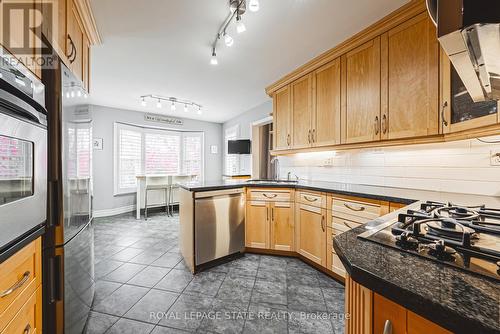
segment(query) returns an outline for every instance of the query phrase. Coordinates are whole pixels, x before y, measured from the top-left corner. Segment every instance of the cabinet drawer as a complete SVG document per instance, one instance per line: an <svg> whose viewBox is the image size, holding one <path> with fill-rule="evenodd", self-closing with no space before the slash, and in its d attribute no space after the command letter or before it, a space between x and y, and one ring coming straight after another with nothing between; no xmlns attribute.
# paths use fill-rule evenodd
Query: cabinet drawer
<svg viewBox="0 0 500 334"><path fill-rule="evenodd" d="M326 196L320 193L302 191L298 191L296 196L296 200L300 203L308 205L322 208L326 208Z"/></svg>
<svg viewBox="0 0 500 334"><path fill-rule="evenodd" d="M11 320L13 316L33 293L41 283L41 242L39 238L32 242L0 264L1 279L0 280L0 331L2 331L5 325Z"/></svg>
<svg viewBox="0 0 500 334"><path fill-rule="evenodd" d="M365 202L349 200L333 197L332 200L332 215L336 217L343 218L360 223L365 223L372 220L376 219L382 215L381 205Z"/></svg>
<svg viewBox="0 0 500 334"><path fill-rule="evenodd" d="M21 307L18 311L6 326L4 330L1 332L2 334L19 333L25 333L34 334L42 332L42 291L40 286L27 300Z"/></svg>
<svg viewBox="0 0 500 334"><path fill-rule="evenodd" d="M268 201L280 202L287 201L292 201L292 191L288 189L249 189L247 192L247 197L249 200Z"/></svg>
<svg viewBox="0 0 500 334"><path fill-rule="evenodd" d="M332 226L331 226L337 233L335 234L339 234L338 232L342 233L362 225L362 224L357 222L346 219L339 218L337 217L333 217L332 220Z"/></svg>

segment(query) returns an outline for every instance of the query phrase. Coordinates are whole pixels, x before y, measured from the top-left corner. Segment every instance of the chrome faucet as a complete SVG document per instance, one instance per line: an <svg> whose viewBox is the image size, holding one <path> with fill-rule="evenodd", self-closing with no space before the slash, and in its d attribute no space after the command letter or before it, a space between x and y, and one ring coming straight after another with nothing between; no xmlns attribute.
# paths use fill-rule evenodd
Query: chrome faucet
<svg viewBox="0 0 500 334"><path fill-rule="evenodd" d="M273 167L274 180L279 180L279 161L278 157L273 157L270 162Z"/></svg>
<svg viewBox="0 0 500 334"><path fill-rule="evenodd" d="M291 173L290 170L287 174L287 181L291 182L292 181L291 177ZM299 177L295 174L294 173L295 178L295 182L296 180L298 183Z"/></svg>

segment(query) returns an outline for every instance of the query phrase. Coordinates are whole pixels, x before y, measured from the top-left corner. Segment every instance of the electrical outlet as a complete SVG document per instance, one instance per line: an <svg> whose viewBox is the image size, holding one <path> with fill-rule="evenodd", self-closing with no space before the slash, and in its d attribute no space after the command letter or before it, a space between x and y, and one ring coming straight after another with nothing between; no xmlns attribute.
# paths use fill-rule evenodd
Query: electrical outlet
<svg viewBox="0 0 500 334"><path fill-rule="evenodd" d="M490 165L493 166L500 166L500 152L496 151L491 151L490 154Z"/></svg>

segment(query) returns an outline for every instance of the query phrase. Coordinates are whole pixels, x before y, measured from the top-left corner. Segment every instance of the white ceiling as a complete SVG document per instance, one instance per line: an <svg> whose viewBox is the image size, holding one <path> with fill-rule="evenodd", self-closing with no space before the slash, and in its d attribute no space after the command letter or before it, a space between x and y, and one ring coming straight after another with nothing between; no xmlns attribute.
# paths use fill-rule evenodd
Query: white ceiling
<svg viewBox="0 0 500 334"><path fill-rule="evenodd" d="M253 13L249 11L242 17L248 31L238 35L233 24L227 32L236 39L232 48L227 48L221 40L218 50L219 66L210 66L211 44L218 29L228 12L228 0L92 0L92 6L104 44L93 48L91 62L91 102L97 104L126 109L158 112L153 102L145 108L140 105L139 95L155 94L191 100L204 106L203 115L197 115L193 110L185 114L180 106L173 114L168 106L163 106L162 113L216 122L223 122L269 99L264 92L265 87L322 52L334 46L404 4L408 0L260 0L260 11Z"/></svg>

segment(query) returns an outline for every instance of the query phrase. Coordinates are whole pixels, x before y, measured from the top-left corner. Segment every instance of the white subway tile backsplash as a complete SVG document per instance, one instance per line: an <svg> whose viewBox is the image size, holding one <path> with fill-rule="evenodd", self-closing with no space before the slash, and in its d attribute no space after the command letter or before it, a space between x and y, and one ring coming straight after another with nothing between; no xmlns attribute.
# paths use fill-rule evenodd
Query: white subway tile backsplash
<svg viewBox="0 0 500 334"><path fill-rule="evenodd" d="M297 154L292 156L280 157L281 168L285 175L289 171L303 179L336 182L377 185L476 194L500 196L500 167L490 166L490 151L500 151L500 143L483 143L475 139L445 143L427 144L347 151ZM483 139L491 142L500 140L500 135Z"/></svg>

